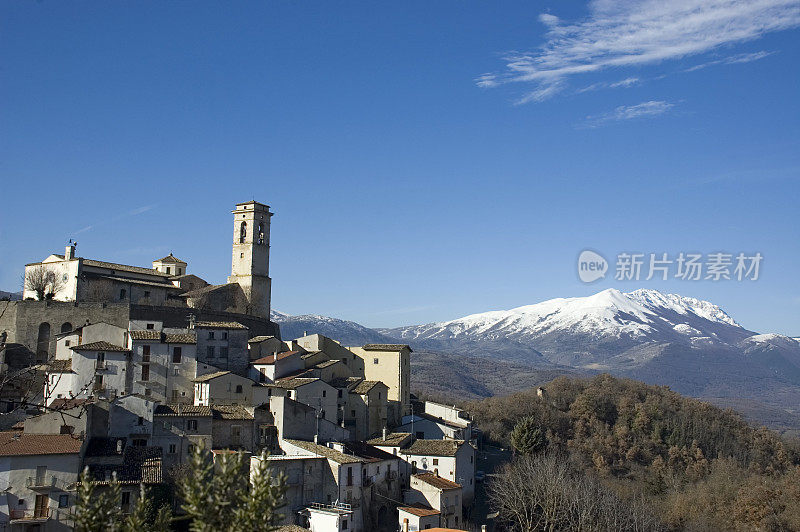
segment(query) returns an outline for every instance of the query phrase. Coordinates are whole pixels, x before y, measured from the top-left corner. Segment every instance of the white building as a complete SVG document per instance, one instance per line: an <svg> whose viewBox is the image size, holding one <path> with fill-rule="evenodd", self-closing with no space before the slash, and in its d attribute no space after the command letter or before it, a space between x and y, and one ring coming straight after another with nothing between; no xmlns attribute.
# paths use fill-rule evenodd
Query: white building
<svg viewBox="0 0 800 532"><path fill-rule="evenodd" d="M398 523L401 530L406 530L409 532L415 532L438 527L440 523L440 511L437 509L433 509L421 504L414 506L410 506L398 507Z"/></svg>
<svg viewBox="0 0 800 532"><path fill-rule="evenodd" d="M404 503L409 504L422 504L439 511L440 515L440 527L457 527L463 524L462 509L462 485L440 477L433 473L427 472L412 475L409 489L404 492Z"/></svg>

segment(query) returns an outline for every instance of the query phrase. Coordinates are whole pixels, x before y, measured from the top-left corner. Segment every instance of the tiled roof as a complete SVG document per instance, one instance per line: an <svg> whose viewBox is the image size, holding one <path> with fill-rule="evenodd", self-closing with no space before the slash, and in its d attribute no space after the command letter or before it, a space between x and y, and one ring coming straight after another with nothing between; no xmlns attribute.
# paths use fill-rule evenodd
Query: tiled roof
<svg viewBox="0 0 800 532"><path fill-rule="evenodd" d="M273 364L275 361L275 354L269 355L258 359L251 362L254 364ZM299 353L299 351L286 351L288 352L277 353L277 359L280 360Z"/></svg>
<svg viewBox="0 0 800 532"><path fill-rule="evenodd" d="M410 506L398 507L398 509L419 517L424 517L436 515L440 514L440 511L427 507L419 505L421 506Z"/></svg>
<svg viewBox="0 0 800 532"><path fill-rule="evenodd" d="M167 256L162 258L155 261L153 262L172 263L177 263L186 264L186 262L174 257L172 253L171 253Z"/></svg>
<svg viewBox="0 0 800 532"><path fill-rule="evenodd" d="M295 389L320 379L316 378L290 378L283 380L279 380L271 384L267 384L268 387L272 387L284 389Z"/></svg>
<svg viewBox="0 0 800 532"><path fill-rule="evenodd" d="M344 388L350 389L350 388L354 387L365 379L358 377L347 377L345 378L336 378L331 380L329 384L335 388L343 389Z"/></svg>
<svg viewBox="0 0 800 532"><path fill-rule="evenodd" d="M368 440L367 443L378 446L400 446L407 439L411 437L411 433L399 432L393 432L388 434L385 440L381 436Z"/></svg>
<svg viewBox="0 0 800 532"><path fill-rule="evenodd" d="M340 464L357 463L363 462L360 458L354 456L350 456L331 448L306 441L298 440L285 439L286 442L309 452L332 460Z"/></svg>
<svg viewBox="0 0 800 532"><path fill-rule="evenodd" d="M207 328L228 329L247 329L247 327L237 322L228 322L206 321L198 321L195 325L196 328Z"/></svg>
<svg viewBox="0 0 800 532"><path fill-rule="evenodd" d="M253 415L247 409L241 406L216 405L212 406L200 406L172 403L157 406L154 412L154 416L159 417L211 417L215 419L230 420L253 420Z"/></svg>
<svg viewBox="0 0 800 532"><path fill-rule="evenodd" d="M224 370L226 371L219 371L200 376L191 380L194 382L207 382L215 378L223 376L231 373L231 371Z"/></svg>
<svg viewBox="0 0 800 532"><path fill-rule="evenodd" d="M261 336L256 336L248 340L248 343L257 343L270 339L274 339L275 337L276 336L264 335L259 335Z"/></svg>
<svg viewBox="0 0 800 532"><path fill-rule="evenodd" d="M455 456L459 448L464 444L464 440L438 440L418 439L410 446L402 451L405 454L439 456Z"/></svg>
<svg viewBox="0 0 800 532"><path fill-rule="evenodd" d="M156 330L133 330L129 333L132 340L156 340L160 341L161 337L161 332Z"/></svg>
<svg viewBox="0 0 800 532"><path fill-rule="evenodd" d="M175 290L179 290L179 288L172 284L169 279L145 280L115 275L99 275L90 273L88 275L93 277L131 284Z"/></svg>
<svg viewBox="0 0 800 532"><path fill-rule="evenodd" d="M103 464L89 465L90 473L95 480L95 484L109 484L108 479L112 473L116 473L118 482L122 484L158 484L163 482L162 447L145 447L129 446L124 450L123 465L109 464Z"/></svg>
<svg viewBox="0 0 800 532"><path fill-rule="evenodd" d="M105 341L99 341L90 343L78 345L69 348L72 350L77 351L97 351L120 352L125 352L129 351L127 348L115 345Z"/></svg>
<svg viewBox="0 0 800 532"><path fill-rule="evenodd" d="M52 359L48 364L48 372L53 373L68 373L72 372L72 360L70 359L66 360L62 359Z"/></svg>
<svg viewBox="0 0 800 532"><path fill-rule="evenodd" d="M66 410L77 407L82 406L88 403L94 402L94 399L82 398L56 398L48 404L48 408L52 410Z"/></svg>
<svg viewBox="0 0 800 532"><path fill-rule="evenodd" d="M364 380L351 389L350 390L351 393L362 395L366 394L376 386L380 384L385 386L385 384L379 381Z"/></svg>
<svg viewBox="0 0 800 532"><path fill-rule="evenodd" d="M196 344L197 340L195 334L183 333L165 333L164 338L164 343L171 344Z"/></svg>
<svg viewBox="0 0 800 532"><path fill-rule="evenodd" d="M153 415L160 417L179 417L183 416L206 417L212 417L212 411L210 406L199 406L176 403L177 404L163 404L156 407Z"/></svg>
<svg viewBox="0 0 800 532"><path fill-rule="evenodd" d="M430 485L438 489L442 490L457 489L462 487L461 485L439 476L431 472L428 472L411 475L413 477Z"/></svg>
<svg viewBox="0 0 800 532"><path fill-rule="evenodd" d="M334 359L333 360L329 360L321 362L315 365L314 368L321 369L323 369L341 362L340 360Z"/></svg>
<svg viewBox="0 0 800 532"><path fill-rule="evenodd" d="M89 259L83 259L83 263L85 266L89 266L114 270L151 275L155 276L166 277L169 275L163 274L151 268L146 268L135 266L125 265Z"/></svg>
<svg viewBox="0 0 800 532"><path fill-rule="evenodd" d="M410 346L406 344L365 344L362 348L367 351L400 351L406 349L411 350Z"/></svg>
<svg viewBox="0 0 800 532"><path fill-rule="evenodd" d="M398 457L367 443L359 441L350 441L342 443L345 453L356 456L371 462L385 460L398 460Z"/></svg>
<svg viewBox="0 0 800 532"><path fill-rule="evenodd" d="M0 456L48 455L57 454L78 454L84 441L69 434L30 434L10 431L8 432L0 432Z"/></svg>

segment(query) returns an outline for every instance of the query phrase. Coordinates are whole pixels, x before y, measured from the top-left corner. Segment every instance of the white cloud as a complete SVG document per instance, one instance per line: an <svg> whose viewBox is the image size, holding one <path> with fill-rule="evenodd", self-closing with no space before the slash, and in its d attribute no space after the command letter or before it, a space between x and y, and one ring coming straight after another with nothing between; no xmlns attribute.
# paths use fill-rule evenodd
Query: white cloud
<svg viewBox="0 0 800 532"><path fill-rule="evenodd" d="M599 82L577 90L576 92L580 93L609 88L627 88L641 84L642 80L637 77L630 77L614 82Z"/></svg>
<svg viewBox="0 0 800 532"><path fill-rule="evenodd" d="M627 106L619 106L610 112L599 115L588 116L582 127L593 128L609 122L623 121L642 118L654 117L668 112L675 104L664 101L647 101L639 104Z"/></svg>
<svg viewBox="0 0 800 532"><path fill-rule="evenodd" d="M736 64L747 63L759 60L772 54L775 52L760 51L758 52L733 55L725 58L696 65L685 70L686 72L690 72L706 68L711 66L723 64Z"/></svg>
<svg viewBox="0 0 800 532"><path fill-rule="evenodd" d="M480 87L495 87L505 83L520 82L533 84L534 88L520 99L520 103L546 99L564 88L566 79L576 75L612 68L641 66L705 53L723 46L757 39L768 33L797 27L800 23L800 0L592 0L589 5L591 14L584 20L568 24L549 14L540 15L539 20L547 27L546 42L535 52L510 52L504 56L505 72L484 74L475 80ZM761 59L760 52L748 60ZM741 55L741 60L729 63L748 61Z"/></svg>

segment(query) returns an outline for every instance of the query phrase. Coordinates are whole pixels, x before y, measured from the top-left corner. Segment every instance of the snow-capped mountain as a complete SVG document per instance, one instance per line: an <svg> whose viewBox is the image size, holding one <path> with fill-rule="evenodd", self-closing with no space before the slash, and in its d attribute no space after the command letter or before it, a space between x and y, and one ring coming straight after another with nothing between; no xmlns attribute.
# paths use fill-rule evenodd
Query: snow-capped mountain
<svg viewBox="0 0 800 532"><path fill-rule="evenodd" d="M293 316L278 311L272 310L270 314L271 321L280 325L281 338L286 339L298 338L307 334L320 334L334 339L346 346L359 346L369 343L392 343L392 339L372 329L363 326L355 322L317 315L303 315Z"/></svg>
<svg viewBox="0 0 800 532"><path fill-rule="evenodd" d="M513 346L522 346L537 351L552 362L569 365L586 366L603 362L641 345L672 343L689 347L704 347L732 345L755 334L746 330L719 307L709 302L673 294L663 294L655 290L642 289L627 293L614 289L608 289L587 297L559 298L508 310L482 313L444 322L382 330L383 334L410 343L437 349L447 347L487 352L503 345L506 355Z"/></svg>

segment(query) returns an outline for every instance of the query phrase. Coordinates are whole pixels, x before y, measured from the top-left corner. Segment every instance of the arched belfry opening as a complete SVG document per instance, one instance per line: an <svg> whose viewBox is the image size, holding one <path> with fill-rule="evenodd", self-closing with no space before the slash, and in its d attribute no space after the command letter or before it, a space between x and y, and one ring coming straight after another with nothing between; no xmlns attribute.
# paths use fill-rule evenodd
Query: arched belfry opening
<svg viewBox="0 0 800 532"><path fill-rule="evenodd" d="M239 243L245 243L247 234L247 224L244 220L240 225L239 239Z"/></svg>

